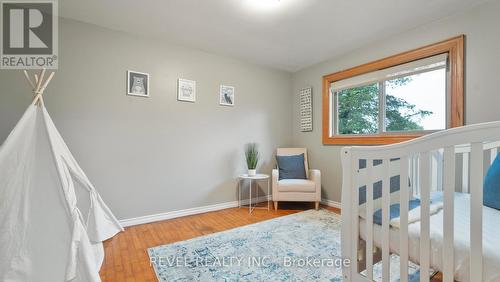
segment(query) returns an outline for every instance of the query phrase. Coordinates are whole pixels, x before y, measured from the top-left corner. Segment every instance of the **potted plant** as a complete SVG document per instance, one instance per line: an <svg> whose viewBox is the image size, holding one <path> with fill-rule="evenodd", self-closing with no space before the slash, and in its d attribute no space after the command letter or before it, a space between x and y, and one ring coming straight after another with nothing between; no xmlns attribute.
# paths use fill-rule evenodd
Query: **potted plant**
<svg viewBox="0 0 500 282"><path fill-rule="evenodd" d="M256 169L259 159L259 154L258 150L257 145L256 143L250 143L246 145L245 153L248 170L248 175L251 176L255 176L256 174Z"/></svg>

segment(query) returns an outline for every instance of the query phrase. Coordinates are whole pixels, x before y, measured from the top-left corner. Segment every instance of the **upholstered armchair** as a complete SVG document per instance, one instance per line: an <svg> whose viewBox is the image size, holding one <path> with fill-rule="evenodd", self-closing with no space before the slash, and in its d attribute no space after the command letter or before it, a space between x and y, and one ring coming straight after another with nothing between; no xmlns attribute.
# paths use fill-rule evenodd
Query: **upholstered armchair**
<svg viewBox="0 0 500 282"><path fill-rule="evenodd" d="M315 206L316 210L319 209L319 204L321 200L321 175L319 170L313 169L309 169L308 164L307 152L306 148L277 148L277 156L295 156L304 154L305 179L280 179L279 173L280 169L278 163L278 169L273 169L272 174L272 196L275 210L279 209L277 204L281 201L294 201L315 202Z"/></svg>

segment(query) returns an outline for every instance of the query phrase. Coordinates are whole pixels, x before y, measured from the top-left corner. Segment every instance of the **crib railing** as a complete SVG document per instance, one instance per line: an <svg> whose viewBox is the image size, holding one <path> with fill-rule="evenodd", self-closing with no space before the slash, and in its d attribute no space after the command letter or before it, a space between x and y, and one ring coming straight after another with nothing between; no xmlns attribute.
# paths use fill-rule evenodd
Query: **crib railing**
<svg viewBox="0 0 500 282"><path fill-rule="evenodd" d="M470 145L466 144L456 146L456 151L457 156L461 157L462 162L461 178L462 183L461 184L461 192L465 193L469 193L469 164L470 160L469 156L471 151ZM486 152L485 156L489 158L490 165L494 160L498 152L498 148L500 147L500 142L498 141L496 142L490 142L484 144L484 151Z"/></svg>
<svg viewBox="0 0 500 282"><path fill-rule="evenodd" d="M420 197L420 237L418 258L411 261L418 263L420 270L420 281L429 281L431 240L430 239L430 195L433 177L439 176L438 181L443 192L443 234L441 270L444 281L454 281L454 191L470 192L470 281L482 281L483 267L482 232L483 182L484 172L494 159L500 146L500 122L491 122L446 130L402 143L382 146L356 146L343 148L341 155L343 169L342 214L343 223L342 230L342 257L351 261L350 266L343 269L344 279L348 281L373 281L374 258L381 257L383 281L390 281L390 220L389 215L390 205L395 203L390 190L390 178L399 174L399 199L395 201L400 204L399 252L400 259L399 272L401 281L408 281L409 246L408 229L409 201L412 191L417 190ZM374 210L373 183L382 181L382 191L381 200L377 200L381 205L382 212L381 241L380 248L374 247L373 216ZM365 240L360 240L360 210L359 195L361 186L366 186L365 222L366 226ZM440 173L433 173L432 157L437 153L443 157L438 163ZM461 173L462 187L457 188L456 179ZM456 171L457 159L462 159L461 170ZM366 168L359 169L360 160L366 160ZM379 249L380 255L374 256L374 249ZM484 167L485 156L490 158Z"/></svg>

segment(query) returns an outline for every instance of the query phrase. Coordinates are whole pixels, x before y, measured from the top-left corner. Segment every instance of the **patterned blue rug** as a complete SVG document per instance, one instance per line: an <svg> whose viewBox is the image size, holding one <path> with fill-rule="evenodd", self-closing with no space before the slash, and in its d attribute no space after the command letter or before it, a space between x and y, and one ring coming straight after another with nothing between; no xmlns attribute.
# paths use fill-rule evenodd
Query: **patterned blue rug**
<svg viewBox="0 0 500 282"><path fill-rule="evenodd" d="M341 227L340 216L327 210L310 210L266 221L167 245L147 249L159 281L296 281L342 281L340 241ZM397 265L399 261L397 256L391 256L391 264ZM381 270L374 266L374 276L379 278ZM395 275L391 272L391 280L400 280ZM414 273L419 269L415 268L410 273Z"/></svg>

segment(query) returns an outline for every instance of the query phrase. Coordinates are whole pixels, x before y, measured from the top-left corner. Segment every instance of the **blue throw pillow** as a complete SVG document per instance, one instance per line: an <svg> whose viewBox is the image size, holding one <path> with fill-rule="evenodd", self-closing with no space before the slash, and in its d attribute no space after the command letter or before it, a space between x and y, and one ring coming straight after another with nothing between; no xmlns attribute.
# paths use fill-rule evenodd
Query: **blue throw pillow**
<svg viewBox="0 0 500 282"><path fill-rule="evenodd" d="M484 180L483 189L483 204L488 207L500 210L500 154L497 155L495 159L488 170L488 171Z"/></svg>
<svg viewBox="0 0 500 282"><path fill-rule="evenodd" d="M279 172L279 180L286 179L306 179L306 175L304 161L304 153L299 155L283 156L276 156Z"/></svg>

